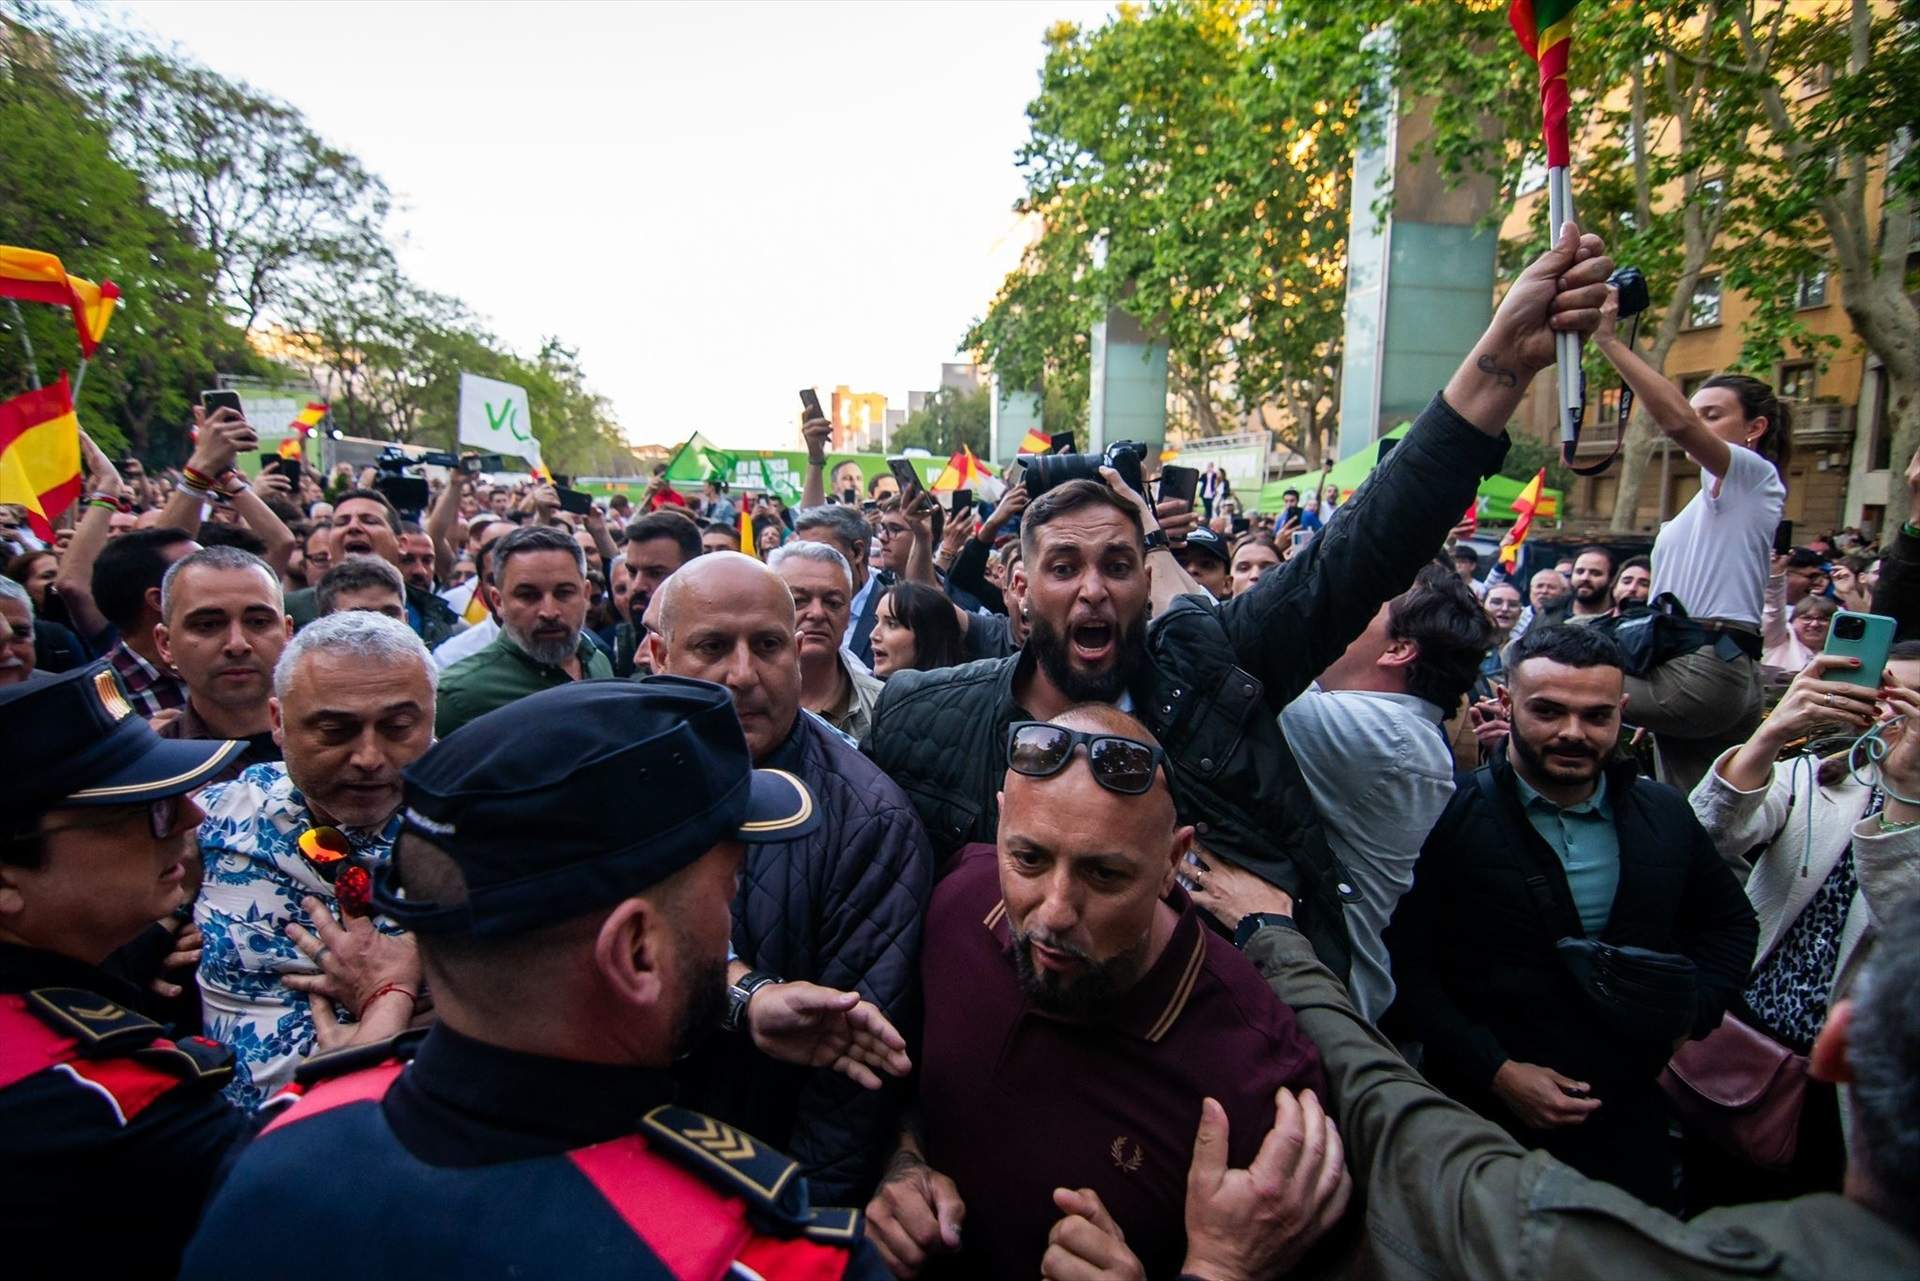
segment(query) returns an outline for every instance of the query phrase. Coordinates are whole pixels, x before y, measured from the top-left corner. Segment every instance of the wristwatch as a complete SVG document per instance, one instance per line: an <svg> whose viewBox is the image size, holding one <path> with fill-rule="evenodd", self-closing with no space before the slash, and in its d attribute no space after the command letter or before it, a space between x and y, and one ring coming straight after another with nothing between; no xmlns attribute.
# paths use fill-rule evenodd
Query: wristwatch
<svg viewBox="0 0 1920 1281"><path fill-rule="evenodd" d="M731 1033L745 1027L747 1007L752 997L760 988L782 981L776 977L756 970L750 970L736 983L730 984L727 991L728 1005L722 1020L722 1028Z"/></svg>
<svg viewBox="0 0 1920 1281"><path fill-rule="evenodd" d="M1171 551L1170 541L1163 529L1156 528L1145 533L1144 538L1144 552L1149 555L1156 550L1166 550Z"/></svg>
<svg viewBox="0 0 1920 1281"><path fill-rule="evenodd" d="M1269 927L1296 929L1296 923L1290 915L1273 912L1256 912L1243 915L1235 930L1233 942L1236 949L1243 950L1259 930Z"/></svg>

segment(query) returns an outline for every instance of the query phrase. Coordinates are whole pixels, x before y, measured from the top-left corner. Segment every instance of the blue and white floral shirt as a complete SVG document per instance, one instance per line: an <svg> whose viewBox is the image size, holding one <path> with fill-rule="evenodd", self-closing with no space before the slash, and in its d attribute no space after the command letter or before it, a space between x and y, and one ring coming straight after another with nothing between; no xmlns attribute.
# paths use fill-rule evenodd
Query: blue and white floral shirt
<svg viewBox="0 0 1920 1281"><path fill-rule="evenodd" d="M298 849L298 838L314 824L303 797L280 762L250 766L235 781L210 787L198 798L207 815L197 834L206 874L193 914L205 942L198 973L205 1035L233 1048L236 1072L226 1094L239 1105L254 1108L289 1082L296 1067L312 1050L316 1032L306 996L286 987L281 976L319 972L284 933L289 922L314 926L299 900L310 894L332 905L333 889ZM370 868L387 862L399 830L398 814L377 832L343 828L360 864Z"/></svg>

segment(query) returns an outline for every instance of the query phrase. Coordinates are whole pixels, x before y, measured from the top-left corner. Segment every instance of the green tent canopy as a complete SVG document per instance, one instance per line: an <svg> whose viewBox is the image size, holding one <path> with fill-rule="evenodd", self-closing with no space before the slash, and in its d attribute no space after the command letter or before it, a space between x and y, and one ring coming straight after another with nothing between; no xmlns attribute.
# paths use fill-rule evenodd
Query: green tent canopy
<svg viewBox="0 0 1920 1281"><path fill-rule="evenodd" d="M1321 490L1330 483L1338 486L1344 496L1357 488L1378 463L1381 442L1376 439L1330 467L1266 484L1259 493L1255 510L1265 513L1276 513L1284 508L1283 492L1292 489L1303 495ZM1482 519L1503 523L1513 519L1511 504L1528 482L1497 474L1483 480L1477 491ZM1546 488L1543 495L1548 501L1547 508L1539 514L1544 519L1554 518L1563 495L1560 490ZM1402 423L1386 433L1381 439L1401 440L1411 427L1411 423Z"/></svg>

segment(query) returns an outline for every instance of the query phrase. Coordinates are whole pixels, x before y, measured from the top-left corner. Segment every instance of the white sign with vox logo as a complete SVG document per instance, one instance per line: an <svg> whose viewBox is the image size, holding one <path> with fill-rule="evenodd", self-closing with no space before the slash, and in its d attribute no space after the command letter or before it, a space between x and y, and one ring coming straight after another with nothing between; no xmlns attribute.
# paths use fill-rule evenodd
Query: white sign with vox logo
<svg viewBox="0 0 1920 1281"><path fill-rule="evenodd" d="M527 395L522 387L462 372L458 438L459 444L479 451L521 458L533 463L541 462L539 445L533 433Z"/></svg>

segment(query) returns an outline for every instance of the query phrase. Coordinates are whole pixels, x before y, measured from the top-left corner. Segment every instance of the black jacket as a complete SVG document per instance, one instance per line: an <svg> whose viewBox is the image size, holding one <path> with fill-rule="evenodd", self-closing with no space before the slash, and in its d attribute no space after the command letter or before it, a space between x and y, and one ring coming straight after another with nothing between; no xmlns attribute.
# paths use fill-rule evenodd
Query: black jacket
<svg viewBox="0 0 1920 1281"><path fill-rule="evenodd" d="M1473 499L1479 480L1497 468L1507 445L1462 420L1439 396L1318 537L1251 590L1219 606L1196 596L1182 597L1149 627L1150 664L1130 692L1136 712L1170 754L1179 818L1195 825L1199 845L1257 872L1295 895L1299 923L1329 967L1344 977L1350 952L1341 906L1355 891L1329 848L1301 773L1279 729L1277 715L1365 629L1383 602L1407 589ZM942 860L970 842L995 842L1007 725L1025 717L1012 692L1033 661L1025 655L932 671L898 673L886 683L865 750L911 797Z"/></svg>
<svg viewBox="0 0 1920 1281"><path fill-rule="evenodd" d="M1603 1101L1614 1089L1649 1089L1674 1048L1656 1036L1638 1039L1622 1035L1592 1006L1554 950L1558 938L1585 935L1559 858L1524 816L1511 767L1503 753L1458 788L1422 850L1412 888L1401 901L1386 935L1398 995L1388 1023L1426 1046L1426 1072L1444 1089L1485 1110L1494 1073L1506 1059L1541 1065L1588 1082ZM1610 917L1599 937L1610 942L1687 955L1699 969L1693 1037L1712 1031L1748 977L1759 935L1754 910L1680 791L1637 775L1630 762L1608 767L1607 792L1618 835L1622 869ZM1492 782L1493 802L1479 782L1482 776ZM1542 891L1553 905L1542 911Z"/></svg>
<svg viewBox="0 0 1920 1281"><path fill-rule="evenodd" d="M861 992L912 1038L919 1014L918 962L925 915L932 889L933 856L920 822L903 794L833 728L803 711L788 742L757 764L787 770L805 780L824 819L813 835L788 843L750 846L734 908L734 947L748 965L779 977ZM863 1206L896 1142L903 1091L897 1082L870 1093L829 1068L810 1070L774 1062L738 1038L719 1038L679 1072L688 1105L709 1112L791 1154L809 1174L815 1205Z"/></svg>
<svg viewBox="0 0 1920 1281"><path fill-rule="evenodd" d="M1896 619L1896 640L1920 639L1920 539L1907 532L1904 525L1896 530L1893 540L1885 544L1878 583L1872 595L1872 611Z"/></svg>

